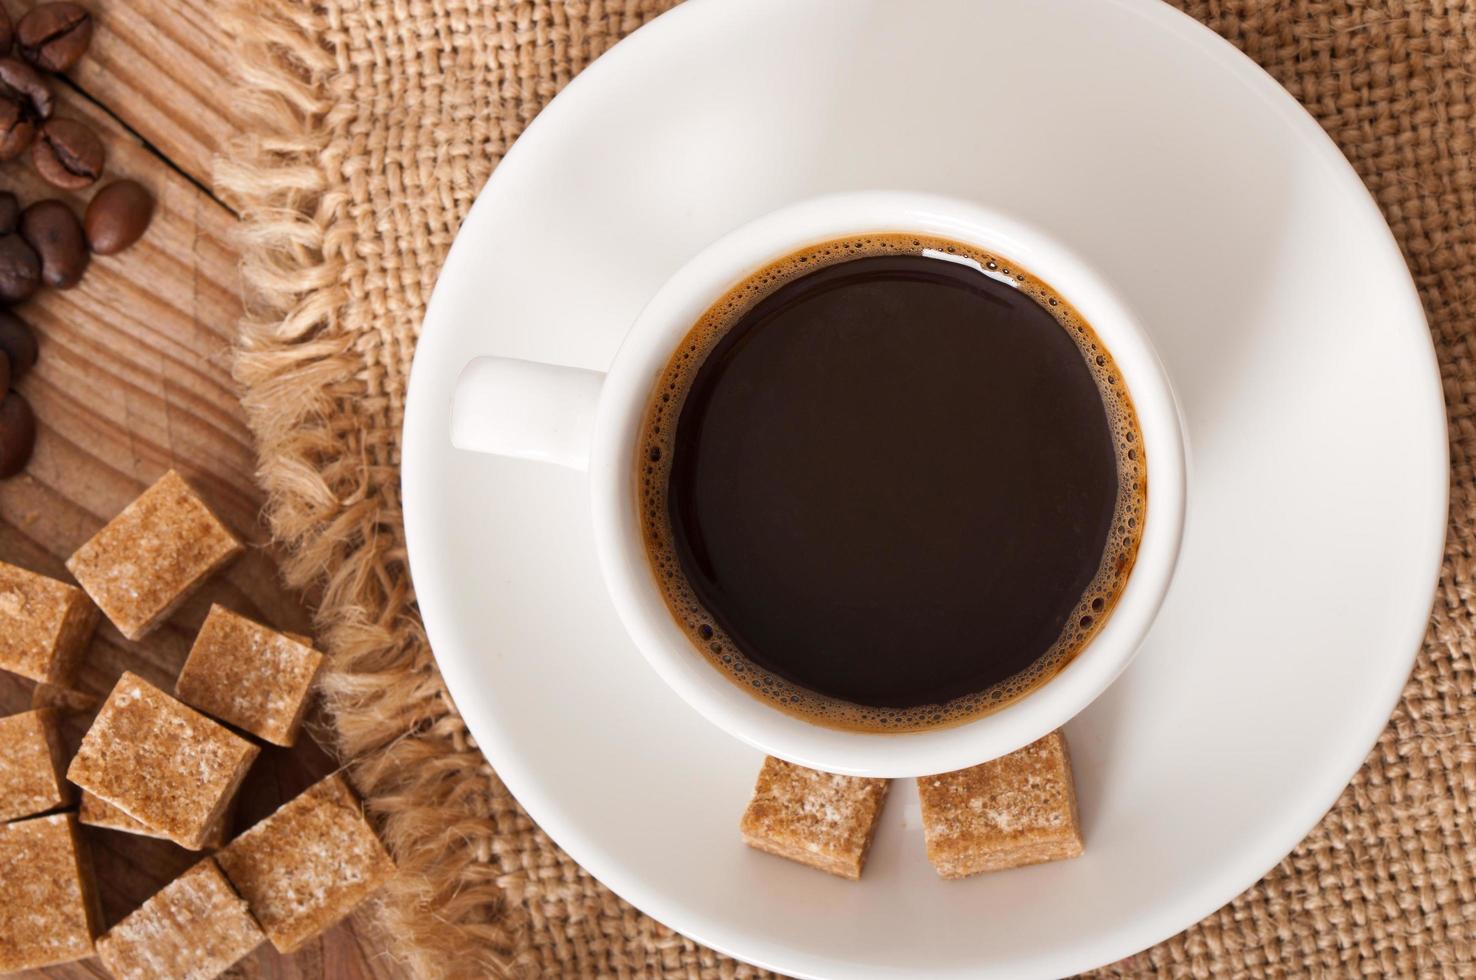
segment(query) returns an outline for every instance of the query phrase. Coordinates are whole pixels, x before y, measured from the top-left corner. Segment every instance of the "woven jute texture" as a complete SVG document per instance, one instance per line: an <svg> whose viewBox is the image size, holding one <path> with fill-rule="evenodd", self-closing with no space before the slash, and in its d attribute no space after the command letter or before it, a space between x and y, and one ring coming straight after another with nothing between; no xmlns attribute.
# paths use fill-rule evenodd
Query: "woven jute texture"
<svg viewBox="0 0 1476 980"><path fill-rule="evenodd" d="M513 140L547 101L594 57L670 4L661 0L230 0L242 77L233 97L250 100L255 129L218 169L218 188L242 213L249 315L240 335L239 374L259 446L272 528L290 556L285 574L314 595L333 666L324 683L336 737L403 871L383 900L382 921L405 965L420 975L737 977L756 972L694 945L628 907L584 873L532 824L485 764L447 700L422 632L407 571L398 490L399 441L406 381L426 301L445 254L474 197ZM1319 119L1373 190L1415 273L1439 349L1451 425L1454 482L1448 551L1430 630L1401 703L1362 770L1318 828L1259 884L1187 932L1102 971L1109 976L1476 976L1476 829L1471 809L1476 790L1476 589L1472 580L1476 509L1472 462L1476 449L1476 175L1472 116L1476 101L1476 2L1378 0L1184 0L1183 6L1268 69Z"/></svg>

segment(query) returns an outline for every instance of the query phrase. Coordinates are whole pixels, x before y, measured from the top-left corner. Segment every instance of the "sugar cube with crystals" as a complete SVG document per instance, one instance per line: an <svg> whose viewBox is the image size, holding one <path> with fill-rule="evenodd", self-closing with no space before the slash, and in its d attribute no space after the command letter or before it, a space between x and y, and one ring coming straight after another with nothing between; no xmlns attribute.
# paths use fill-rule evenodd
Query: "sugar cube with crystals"
<svg viewBox="0 0 1476 980"><path fill-rule="evenodd" d="M78 587L5 563L0 563L0 668L40 682L65 685L71 680L82 652L90 639L98 619L97 609Z"/></svg>
<svg viewBox="0 0 1476 980"><path fill-rule="evenodd" d="M213 860L207 857L143 904L96 941L97 954L110 974L118 980L202 980L218 976L266 940L245 903L233 890Z"/></svg>
<svg viewBox="0 0 1476 980"><path fill-rule="evenodd" d="M292 953L345 916L395 872L393 863L363 814L360 804L341 775L333 773L236 838L214 856L234 888L240 893L273 945L283 953Z"/></svg>
<svg viewBox="0 0 1476 980"><path fill-rule="evenodd" d="M87 732L66 776L70 781L184 847L199 850L230 803L259 748L130 673L123 674Z"/></svg>
<svg viewBox="0 0 1476 980"><path fill-rule="evenodd" d="M71 801L71 789L62 776L65 766L64 751L57 728L55 712L47 708L0 718L0 822L39 814L62 807Z"/></svg>
<svg viewBox="0 0 1476 980"><path fill-rule="evenodd" d="M0 906L0 974L75 961L92 955L99 916L89 857L73 816L63 813L0 825L0 883L5 891Z"/></svg>
<svg viewBox="0 0 1476 980"><path fill-rule="evenodd" d="M164 839L170 839L163 832L144 824L91 793L82 790L79 802L78 819L81 824L142 836ZM203 841L203 847L212 848L221 846L227 838L238 795L210 828Z"/></svg>
<svg viewBox="0 0 1476 980"><path fill-rule="evenodd" d="M66 566L94 601L125 636L135 641L148 634L212 574L242 551L242 546L183 478L171 469L72 555Z"/></svg>
<svg viewBox="0 0 1476 980"><path fill-rule="evenodd" d="M767 756L757 778L753 798L744 813L740 824L744 842L753 847L845 878L860 878L889 786L889 780L832 774L806 768Z"/></svg>
<svg viewBox="0 0 1476 980"><path fill-rule="evenodd" d="M949 879L1079 856L1083 847L1067 745L1062 731L1057 731L1013 753L984 764L946 774L917 778L928 858L940 876Z"/></svg>
<svg viewBox="0 0 1476 980"><path fill-rule="evenodd" d="M276 745L291 746L295 741L312 685L324 658L310 646L215 604L203 624L174 688L179 699L206 713Z"/></svg>

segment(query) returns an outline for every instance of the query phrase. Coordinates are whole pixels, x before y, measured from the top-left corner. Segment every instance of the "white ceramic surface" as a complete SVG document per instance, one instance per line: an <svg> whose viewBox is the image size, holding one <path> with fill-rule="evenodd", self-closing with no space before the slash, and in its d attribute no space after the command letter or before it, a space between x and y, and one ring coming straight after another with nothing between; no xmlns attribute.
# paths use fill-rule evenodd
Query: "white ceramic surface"
<svg viewBox="0 0 1476 980"><path fill-rule="evenodd" d="M1179 552L1185 507L1184 452L1178 410L1161 364L1139 323L1106 283L1070 251L1013 216L957 199L913 192L865 191L813 197L754 219L707 246L663 284L630 327L607 374L503 357L478 357L460 373L453 393L448 434L455 447L588 469L594 541L610 599L634 643L662 679L704 718L761 751L813 769L874 777L914 777L961 769L1007 754L1061 727L1093 700L1129 665L1166 595ZM1142 433L1150 492L1142 536L1130 579L1101 632L1055 678L1028 696L964 725L907 734L863 733L824 727L778 711L715 670L672 618L650 567L638 519L636 456L639 429L656 381L692 326L718 298L753 271L802 247L851 235L896 231L931 234L978 247L1042 278L1068 298L1110 350L1133 400Z"/></svg>
<svg viewBox="0 0 1476 980"><path fill-rule="evenodd" d="M541 115L501 165L462 229L433 298L411 381L402 476L412 569L430 640L468 725L513 792L547 831L602 881L655 917L722 950L794 975L822 977L1057 976L1113 960L1169 936L1232 898L1284 855L1332 804L1381 730L1411 666L1432 598L1444 528L1447 458L1439 380L1422 313L1402 259L1372 201L1329 140L1284 91L1222 40L1157 0L694 0L634 35L586 71ZM1176 387L1190 451L1192 495L1176 582L1134 666L1069 726L1088 851L1079 860L947 883L924 860L914 790L898 784L861 883L844 882L743 848L735 827L761 756L700 719L654 675L627 639L600 584L583 475L451 450L446 401L458 369L475 354L498 354L605 370L630 321L663 280L706 243L755 216L817 193L897 187L956 196L1023 216L1090 262L1141 318Z"/></svg>

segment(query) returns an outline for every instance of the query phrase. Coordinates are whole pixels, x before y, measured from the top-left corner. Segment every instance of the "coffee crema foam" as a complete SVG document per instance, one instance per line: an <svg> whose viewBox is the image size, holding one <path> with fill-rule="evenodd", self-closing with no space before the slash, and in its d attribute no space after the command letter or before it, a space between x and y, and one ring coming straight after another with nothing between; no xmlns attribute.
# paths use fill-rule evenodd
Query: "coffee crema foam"
<svg viewBox="0 0 1476 980"><path fill-rule="evenodd" d="M752 273L712 304L687 334L666 365L646 407L636 449L639 517L649 563L665 603L696 649L718 670L753 696L789 714L827 727L864 732L912 732L956 725L987 715L1035 690L1066 667L1102 628L1121 594L1136 559L1146 515L1147 475L1140 427L1130 395L1109 351L1080 313L1044 281L1003 256L938 236L893 233L875 233L834 239L801 249ZM678 420L686 397L707 356L746 313L778 288L818 269L859 258L891 255L924 255L940 261L975 263L982 273L1021 290L1051 315L1075 344L1097 385L1115 450L1118 478L1116 505L1099 570L1075 606L1060 637L1030 667L986 689L939 704L894 709L855 704L809 690L752 662L705 610L680 567L669 513L668 492Z"/></svg>

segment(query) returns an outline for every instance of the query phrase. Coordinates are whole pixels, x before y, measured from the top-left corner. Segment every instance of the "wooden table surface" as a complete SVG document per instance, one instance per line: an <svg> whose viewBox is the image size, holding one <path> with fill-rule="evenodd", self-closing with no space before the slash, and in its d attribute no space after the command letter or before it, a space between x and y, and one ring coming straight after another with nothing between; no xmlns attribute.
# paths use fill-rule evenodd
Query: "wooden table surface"
<svg viewBox="0 0 1476 980"><path fill-rule="evenodd" d="M140 643L129 642L104 621L89 649L78 686L101 697L126 668L168 689L212 601L285 629L309 633L305 607L279 581L259 515L263 498L253 478L255 452L231 378L229 350L241 309L232 212L211 195L211 160L241 128L229 75L230 49L210 0L82 0L96 16L96 31L87 57L57 84L58 115L84 120L102 136L108 149L107 179L128 176L151 188L158 202L153 224L141 242L119 256L95 258L78 288L42 292L16 310L37 330L41 344L40 364L19 384L40 421L36 451L25 474L0 483L0 559L65 579L64 558L171 466L191 479L221 517L252 545L246 556L213 580L162 628ZM166 842L84 827L94 855L106 927L113 925L199 857ZM289 959L264 946L231 972L232 976L278 978L383 977L400 975L363 919L356 917ZM246 782L235 829L244 829L335 766L328 756L304 738L294 750L265 749ZM42 184L24 158L0 165L0 180L26 203L43 197L62 196L80 209L95 189L64 195ZM0 672L0 716L31 707L31 684ZM107 976L97 959L29 975L64 978ZM69 717L65 728L74 748L90 718L86 712ZM0 0L17 19L34 0Z"/></svg>

